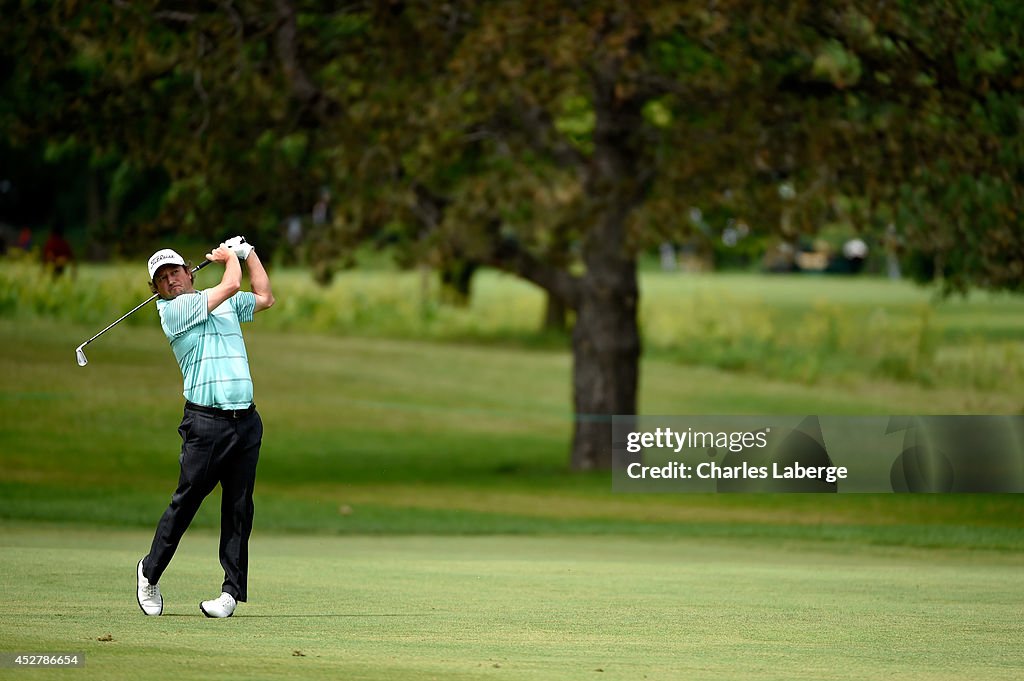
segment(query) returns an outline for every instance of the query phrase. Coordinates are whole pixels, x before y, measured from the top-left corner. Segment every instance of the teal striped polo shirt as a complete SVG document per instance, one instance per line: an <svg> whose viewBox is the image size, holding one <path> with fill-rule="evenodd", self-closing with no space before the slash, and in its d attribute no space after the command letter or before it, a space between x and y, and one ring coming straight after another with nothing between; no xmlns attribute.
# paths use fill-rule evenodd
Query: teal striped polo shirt
<svg viewBox="0 0 1024 681"><path fill-rule="evenodd" d="M253 386L249 370L248 360L240 323L253 321L256 299L252 292L238 292L211 312L207 311L208 297L205 290L190 294L182 294L172 300L158 299L157 306L163 331L168 338L183 375L185 399L196 404L223 409L244 409L253 403Z"/></svg>

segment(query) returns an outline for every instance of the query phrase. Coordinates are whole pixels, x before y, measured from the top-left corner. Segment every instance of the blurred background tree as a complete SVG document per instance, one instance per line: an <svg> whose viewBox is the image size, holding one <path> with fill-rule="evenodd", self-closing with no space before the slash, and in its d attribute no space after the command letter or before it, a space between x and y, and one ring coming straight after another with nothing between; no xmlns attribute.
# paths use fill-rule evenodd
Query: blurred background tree
<svg viewBox="0 0 1024 681"><path fill-rule="evenodd" d="M874 243L899 244L921 278L937 278L949 292L974 286L1020 290L1024 268L1019 209L1024 171L1021 36L1024 8L1009 0L857 1L766 3L750 0L637 2L533 0L431 3L420 0L335 3L282 0L201 2L3 2L5 22L0 50L0 124L12 150L29 143L78 153L114 178L138 174L161 199L153 218L136 220L135 236L146 237L161 229L198 235L243 232L268 251L283 243L287 216L306 214L321 186L333 193L331 217L306 236L313 273L322 283L350 262L357 244L387 245L404 264L425 264L447 273L455 291L465 296L475 267L492 266L529 280L549 293L552 324L571 318L575 422L571 462L576 470L610 466L610 415L636 413L639 356L637 261L641 252L663 242L708 244L727 224L794 243L830 222L845 221ZM121 216L107 211L111 230Z"/></svg>

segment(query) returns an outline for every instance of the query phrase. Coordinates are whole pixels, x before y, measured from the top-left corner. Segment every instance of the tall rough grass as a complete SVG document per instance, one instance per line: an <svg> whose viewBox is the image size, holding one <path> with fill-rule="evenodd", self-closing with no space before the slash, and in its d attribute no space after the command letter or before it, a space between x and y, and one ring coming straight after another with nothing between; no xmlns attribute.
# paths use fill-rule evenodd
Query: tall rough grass
<svg viewBox="0 0 1024 681"><path fill-rule="evenodd" d="M883 309L860 311L834 303L814 302L801 311L787 310L755 301L709 299L699 296L679 304L679 316L670 316L653 301L644 303L642 325L647 343L654 351L666 353L683 363L711 365L723 369L752 372L811 384L824 375L865 375L930 384L937 380L936 372L941 370L936 351L942 335L933 322L934 310L926 305L916 305L896 312Z"/></svg>
<svg viewBox="0 0 1024 681"><path fill-rule="evenodd" d="M978 296L968 301L941 301L909 284L854 279L836 280L748 275L686 275L652 272L643 274L640 318L645 352L687 364L708 366L804 383L864 376L931 386L1011 391L1024 385L1024 299ZM282 269L271 273L279 305L258 320L260 327L286 331L485 343L509 343L564 348L568 340L539 331L545 297L539 289L512 277L489 271L476 276L471 305L462 308L441 304L437 280L431 273L363 270L342 273L329 288L316 285L305 271ZM99 329L149 296L144 268L124 265L82 266L76 272L55 279L32 262L0 261L0 316L11 318L47 317ZM134 325L155 325L155 310L143 309L125 322ZM213 267L197 275L198 288L217 282Z"/></svg>

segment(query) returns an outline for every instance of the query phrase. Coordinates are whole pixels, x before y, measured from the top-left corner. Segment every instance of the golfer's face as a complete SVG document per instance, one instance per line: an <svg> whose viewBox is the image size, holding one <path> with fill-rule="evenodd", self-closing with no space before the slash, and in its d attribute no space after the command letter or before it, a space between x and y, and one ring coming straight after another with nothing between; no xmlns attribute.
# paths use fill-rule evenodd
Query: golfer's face
<svg viewBox="0 0 1024 681"><path fill-rule="evenodd" d="M154 284L160 297L168 300L173 299L183 293L190 293L194 291L190 275L186 268L180 265L166 265L158 269L154 277Z"/></svg>

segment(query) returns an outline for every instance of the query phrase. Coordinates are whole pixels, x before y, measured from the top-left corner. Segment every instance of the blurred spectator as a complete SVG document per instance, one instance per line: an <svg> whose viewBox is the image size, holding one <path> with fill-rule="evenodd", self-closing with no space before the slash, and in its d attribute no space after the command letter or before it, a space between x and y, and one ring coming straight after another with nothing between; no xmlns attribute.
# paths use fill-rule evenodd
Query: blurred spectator
<svg viewBox="0 0 1024 681"><path fill-rule="evenodd" d="M672 271L676 270L678 265L675 247L671 242L663 242L659 248L659 252L661 268L664 271Z"/></svg>
<svg viewBox="0 0 1024 681"><path fill-rule="evenodd" d="M845 241L840 252L830 257L825 272L832 274L859 274L863 269L868 253L868 246L864 241L858 238Z"/></svg>
<svg viewBox="0 0 1024 681"><path fill-rule="evenodd" d="M331 195L330 190L326 187L322 187L320 191L319 197L312 210L312 220L315 226L329 225L333 220L333 216L331 208Z"/></svg>
<svg viewBox="0 0 1024 681"><path fill-rule="evenodd" d="M885 241L886 252L887 274L890 279L897 280L901 278L901 269L899 259L899 253L901 246L900 239L896 229L895 225L890 223L887 227Z"/></svg>
<svg viewBox="0 0 1024 681"><path fill-rule="evenodd" d="M54 276L59 277L69 265L73 265L74 259L73 251L68 241L64 238L63 229L60 225L56 225L52 229L42 251L42 260L45 267L52 270Z"/></svg>
<svg viewBox="0 0 1024 681"><path fill-rule="evenodd" d="M286 240L293 250L298 248L302 242L303 236L302 221L300 217L296 215L291 215L286 222Z"/></svg>
<svg viewBox="0 0 1024 681"><path fill-rule="evenodd" d="M848 272L852 274L859 273L863 268L868 252L868 246L863 240L857 238L846 241L843 246L842 251L843 257L846 262Z"/></svg>
<svg viewBox="0 0 1024 681"><path fill-rule="evenodd" d="M305 234L304 235L303 221L301 216L294 214L289 216L284 220L283 227L285 243L282 247L283 251L283 256L282 260L283 264L289 265L303 262L302 246Z"/></svg>
<svg viewBox="0 0 1024 681"><path fill-rule="evenodd" d="M28 227L22 227L19 233L16 244L18 248L26 252L30 251L33 245L33 235L31 229Z"/></svg>

